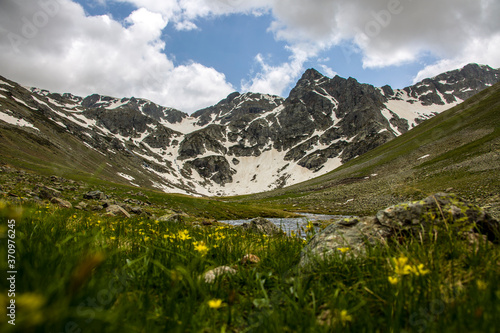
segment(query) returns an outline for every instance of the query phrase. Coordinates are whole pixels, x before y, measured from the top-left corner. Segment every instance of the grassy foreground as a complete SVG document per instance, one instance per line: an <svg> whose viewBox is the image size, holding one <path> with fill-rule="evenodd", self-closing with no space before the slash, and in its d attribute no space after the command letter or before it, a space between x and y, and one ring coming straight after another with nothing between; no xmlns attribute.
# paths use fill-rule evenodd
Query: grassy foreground
<svg viewBox="0 0 500 333"><path fill-rule="evenodd" d="M354 257L347 248L322 264L301 272L297 266L305 241L299 238L283 236L265 237L222 226L197 227L175 223L163 223L138 217L127 220L47 205L12 206L0 200L1 268L3 277L0 284L0 331L7 332L377 332L495 332L500 314L500 251L496 245L481 243L474 246L452 235L440 234L430 243L422 244L416 240L384 247L370 248L366 257ZM12 287L7 259L11 230L15 230L15 252L15 297L8 294ZM219 277L212 283L204 282L204 272L222 265L233 267L237 273ZM252 264L243 264L240 259L251 252L262 260ZM15 298L15 326L8 323L9 305Z"/></svg>

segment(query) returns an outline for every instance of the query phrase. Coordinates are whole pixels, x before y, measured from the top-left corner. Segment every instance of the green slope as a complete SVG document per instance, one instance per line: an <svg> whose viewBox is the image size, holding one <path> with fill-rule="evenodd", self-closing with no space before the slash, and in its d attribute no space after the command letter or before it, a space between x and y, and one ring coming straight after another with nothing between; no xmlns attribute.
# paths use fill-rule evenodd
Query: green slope
<svg viewBox="0 0 500 333"><path fill-rule="evenodd" d="M300 211L310 211L345 214L367 214L403 200L416 199L438 191L452 191L488 207L497 215L499 210L500 173L500 85L496 84L461 104L430 119L403 135L345 164L339 168L323 176L290 187L256 195L230 198L230 200L258 203Z"/></svg>

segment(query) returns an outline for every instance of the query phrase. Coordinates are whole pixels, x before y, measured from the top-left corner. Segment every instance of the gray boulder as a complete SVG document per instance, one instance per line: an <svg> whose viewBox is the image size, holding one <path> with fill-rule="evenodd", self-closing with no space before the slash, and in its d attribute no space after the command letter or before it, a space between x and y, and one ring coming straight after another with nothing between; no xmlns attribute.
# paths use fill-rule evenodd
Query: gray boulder
<svg viewBox="0 0 500 333"><path fill-rule="evenodd" d="M183 215L181 214L174 213L170 214L164 215L158 218L158 221L163 222L172 222L179 223L183 222Z"/></svg>
<svg viewBox="0 0 500 333"><path fill-rule="evenodd" d="M51 187L46 186L42 186L39 191L39 197L43 199L49 199L49 200L55 197L59 197L61 196L61 192Z"/></svg>
<svg viewBox="0 0 500 333"><path fill-rule="evenodd" d="M239 227L244 229L245 230L249 230L257 233L269 235L270 236L275 235L281 233L281 229L278 228L275 224L264 218L260 217L259 217L252 220L248 223L244 223L240 226Z"/></svg>
<svg viewBox="0 0 500 333"><path fill-rule="evenodd" d="M220 266L204 273L202 279L207 283L212 283L219 277L225 275L233 275L237 273L235 269L228 266Z"/></svg>
<svg viewBox="0 0 500 333"><path fill-rule="evenodd" d="M426 240L430 231L438 232L456 232L464 239L485 239L496 241L500 230L500 224L480 207L467 202L453 194L439 193L419 201L403 203L392 206L378 212L375 217L368 217L344 219L330 225L311 239L301 253L300 266L308 266L316 260L322 260L333 253L346 252L356 255L364 253L367 244L385 243L392 238L416 237Z"/></svg>
<svg viewBox="0 0 500 333"><path fill-rule="evenodd" d="M106 198L105 194L102 192L98 190L94 191L90 191L83 195L84 199L95 200L105 200Z"/></svg>
<svg viewBox="0 0 500 333"><path fill-rule="evenodd" d="M54 197L51 199L51 203L59 205L60 207L67 208L72 208L72 204L68 201L62 199L60 198Z"/></svg>
<svg viewBox="0 0 500 333"><path fill-rule="evenodd" d="M113 215L117 216L121 216L125 217L130 218L130 214L125 210L121 207L117 205L111 205L107 207L106 208L106 212Z"/></svg>

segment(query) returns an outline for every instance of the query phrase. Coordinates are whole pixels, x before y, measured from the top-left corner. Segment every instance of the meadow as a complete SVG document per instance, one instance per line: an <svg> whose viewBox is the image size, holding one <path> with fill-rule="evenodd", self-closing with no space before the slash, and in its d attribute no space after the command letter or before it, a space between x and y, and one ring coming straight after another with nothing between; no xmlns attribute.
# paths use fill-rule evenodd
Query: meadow
<svg viewBox="0 0 500 333"><path fill-rule="evenodd" d="M497 245L481 242L473 245L451 233L436 234L426 243L413 238L392 244L369 247L365 256L356 256L346 247L327 260L304 269L298 267L301 251L314 233L314 227L304 230L305 239L298 236L266 236L219 224L203 226L186 223L162 222L141 217L126 219L71 209L63 209L51 204L26 203L21 206L0 201L1 269L3 277L8 275L9 237L15 229L15 296L9 294L10 282L4 277L0 284L0 331L5 332L334 332L498 332L497 320L500 316L500 252ZM220 266L230 266L235 272L219 276L213 281L206 281L203 273ZM15 325L9 324L9 305L15 298ZM252 254L261 259L248 262L241 261L246 254Z"/></svg>

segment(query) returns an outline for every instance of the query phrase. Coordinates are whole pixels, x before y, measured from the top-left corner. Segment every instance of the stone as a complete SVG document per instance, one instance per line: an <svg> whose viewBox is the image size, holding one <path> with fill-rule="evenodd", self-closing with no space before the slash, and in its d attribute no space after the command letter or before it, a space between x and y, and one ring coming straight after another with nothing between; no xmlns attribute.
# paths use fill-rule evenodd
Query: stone
<svg viewBox="0 0 500 333"><path fill-rule="evenodd" d="M106 212L109 213L113 214L116 216L121 216L125 217L130 218L130 214L128 212L118 205L111 205L106 208Z"/></svg>
<svg viewBox="0 0 500 333"><path fill-rule="evenodd" d="M244 265L256 264L260 262L261 261L259 257L253 254L246 254L240 261L241 264Z"/></svg>
<svg viewBox="0 0 500 333"><path fill-rule="evenodd" d="M233 275L237 273L238 272L234 269L228 266L219 266L203 274L203 280L207 283L212 283L219 277L225 275Z"/></svg>
<svg viewBox="0 0 500 333"><path fill-rule="evenodd" d="M106 198L105 194L102 192L98 190L94 191L90 191L83 195L84 199L95 200L105 200Z"/></svg>
<svg viewBox="0 0 500 333"><path fill-rule="evenodd" d="M133 206L135 207L131 207L130 212L134 214L139 215L143 214L144 212L142 208L138 206Z"/></svg>
<svg viewBox="0 0 500 333"><path fill-rule="evenodd" d="M183 222L183 219L181 214L173 213L174 214L170 214L164 215L159 218L158 217L158 221L163 222L174 222L179 223Z"/></svg>
<svg viewBox="0 0 500 333"><path fill-rule="evenodd" d="M245 230L249 230L257 233L269 235L270 236L278 234L282 232L275 224L265 218L259 217L252 220L248 223L243 223L243 224L239 226L239 228L243 228Z"/></svg>
<svg viewBox="0 0 500 333"><path fill-rule="evenodd" d="M51 187L46 186L42 186L39 191L39 197L43 199L47 199L49 200L53 198L54 197L59 197L61 196L61 192Z"/></svg>
<svg viewBox="0 0 500 333"><path fill-rule="evenodd" d="M59 205L60 207L67 208L72 208L72 204L68 201L62 199L60 198L54 197L50 200L51 202L51 203Z"/></svg>
<svg viewBox="0 0 500 333"><path fill-rule="evenodd" d="M497 236L500 229L500 224L479 206L467 202L453 194L438 193L419 201L403 203L398 204L379 211L374 217L365 217L344 219L330 225L312 238L302 251L299 266L303 267L312 264L316 260L322 260L335 253L344 252L355 255L364 254L367 244L386 243L393 238L398 240L413 237L424 240L428 240L429 231L438 232L446 232L453 231L458 233L460 237L472 243L479 238L492 241L498 241Z"/></svg>
<svg viewBox="0 0 500 333"><path fill-rule="evenodd" d="M85 210L88 206L86 202L82 201L78 203L75 207L77 209Z"/></svg>

